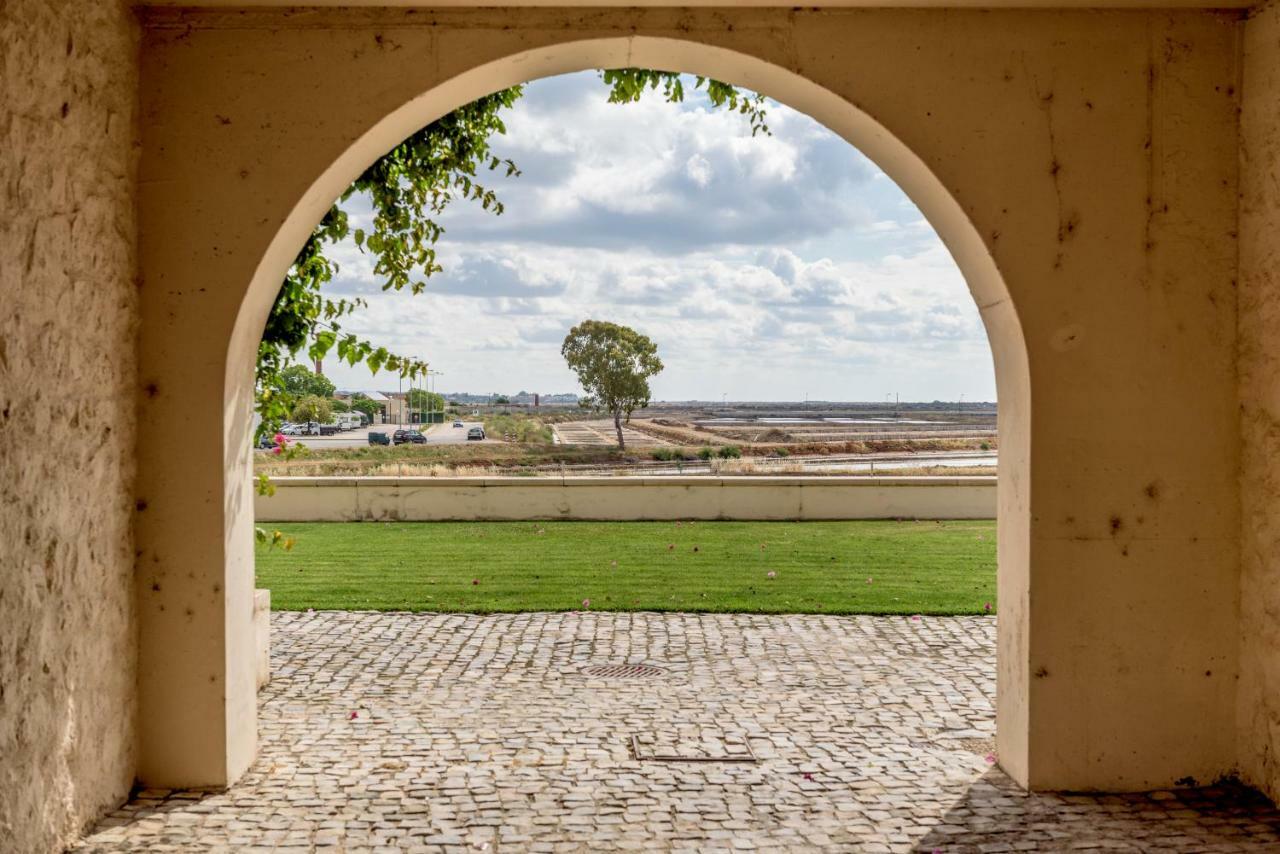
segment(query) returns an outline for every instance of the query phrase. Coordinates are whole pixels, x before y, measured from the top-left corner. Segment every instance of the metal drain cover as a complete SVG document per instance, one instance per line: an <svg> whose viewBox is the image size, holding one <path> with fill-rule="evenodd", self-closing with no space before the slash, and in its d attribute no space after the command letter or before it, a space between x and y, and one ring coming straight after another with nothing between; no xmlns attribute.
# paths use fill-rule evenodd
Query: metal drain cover
<svg viewBox="0 0 1280 854"><path fill-rule="evenodd" d="M644 678L665 675L666 669L657 666L648 664L601 664L584 667L581 672L587 676L610 679Z"/></svg>
<svg viewBox="0 0 1280 854"><path fill-rule="evenodd" d="M705 763L755 763L759 761L752 750L750 743L744 738L740 737L731 741L722 737L710 739L704 739L688 744L671 744L668 739L660 743L653 736L647 736L644 742L634 733L631 737L631 746L634 759L643 762L679 763L684 762ZM672 752L658 752L664 747Z"/></svg>

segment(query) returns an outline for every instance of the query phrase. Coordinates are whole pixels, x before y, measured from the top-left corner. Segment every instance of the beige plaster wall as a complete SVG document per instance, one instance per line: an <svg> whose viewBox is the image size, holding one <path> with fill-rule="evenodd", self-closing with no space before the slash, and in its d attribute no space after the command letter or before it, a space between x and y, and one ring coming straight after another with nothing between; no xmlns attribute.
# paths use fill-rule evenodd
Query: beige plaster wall
<svg viewBox="0 0 1280 854"><path fill-rule="evenodd" d="M259 521L280 522L317 521L364 521L519 520L550 519L626 520L721 519L750 520L919 519L991 519L996 517L996 479L991 477L883 478L845 477L811 478L709 477L619 478L615 477L509 478L358 477L354 478L273 478L274 494L256 496L254 513Z"/></svg>
<svg viewBox="0 0 1280 854"><path fill-rule="evenodd" d="M1001 396L1000 763L1020 781L1037 788L1140 789L1214 777L1235 766L1240 440L1235 362L1238 18L1227 13L869 10L618 10L568 10L153 13L143 51L142 260L148 284L143 305L140 493L150 504L139 525L144 778L160 782L225 780L251 757L253 671L241 650L252 616L247 419L253 347L280 276L319 214L360 169L411 129L486 91L541 75L602 65L642 64L708 73L756 87L810 113L875 157L919 204L951 248L978 301L991 338Z"/></svg>
<svg viewBox="0 0 1280 854"><path fill-rule="evenodd" d="M10 0L0 4L0 852L57 851L97 814L126 797L133 779L135 751L135 643L132 540L137 310L134 209L137 24L123 3L69 0Z"/></svg>
<svg viewBox="0 0 1280 854"><path fill-rule="evenodd" d="M1252 16L1244 28L1243 92L1241 146L1239 337L1242 445L1241 490L1242 509L1241 644L1239 708L1241 773L1246 779L1280 800L1280 10L1273 6Z"/></svg>

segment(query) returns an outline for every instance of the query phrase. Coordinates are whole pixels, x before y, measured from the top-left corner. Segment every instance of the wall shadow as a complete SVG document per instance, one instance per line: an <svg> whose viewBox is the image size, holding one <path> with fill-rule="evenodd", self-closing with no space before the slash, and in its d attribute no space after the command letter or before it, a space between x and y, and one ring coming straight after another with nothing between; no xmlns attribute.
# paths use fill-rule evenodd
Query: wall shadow
<svg viewBox="0 0 1280 854"><path fill-rule="evenodd" d="M1064 793L1026 793L1001 771L995 768L979 778L913 848L918 852L954 854L997 851L1055 851L1079 847L1138 852L1169 851L1280 851L1280 810L1259 792L1231 779L1209 786L1124 794Z"/></svg>

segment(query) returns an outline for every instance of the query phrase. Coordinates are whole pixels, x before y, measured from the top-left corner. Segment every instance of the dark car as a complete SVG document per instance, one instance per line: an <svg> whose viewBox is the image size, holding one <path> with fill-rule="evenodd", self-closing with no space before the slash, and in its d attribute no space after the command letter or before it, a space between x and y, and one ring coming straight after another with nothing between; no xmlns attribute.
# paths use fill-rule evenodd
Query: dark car
<svg viewBox="0 0 1280 854"><path fill-rule="evenodd" d="M428 443L425 435L416 430L396 430L393 435L392 439L392 443L397 445L406 443L419 444L423 444Z"/></svg>
<svg viewBox="0 0 1280 854"><path fill-rule="evenodd" d="M391 445L391 440L387 433L383 432L374 432L372 431L368 433L368 443L371 445Z"/></svg>

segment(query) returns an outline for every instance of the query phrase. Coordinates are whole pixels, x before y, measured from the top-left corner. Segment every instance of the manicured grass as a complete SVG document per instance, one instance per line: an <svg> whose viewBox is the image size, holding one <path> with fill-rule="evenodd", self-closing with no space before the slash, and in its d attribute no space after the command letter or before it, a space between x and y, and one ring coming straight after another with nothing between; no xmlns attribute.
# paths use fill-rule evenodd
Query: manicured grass
<svg viewBox="0 0 1280 854"><path fill-rule="evenodd" d="M984 613L985 602L995 608L995 523L991 521L935 522L852 521L841 522L577 522L306 523L273 525L298 539L293 551L257 549L258 586L271 589L273 607L280 610L325 609L491 612L578 610L587 599L592 610L630 610L777 613L961 614Z"/></svg>

